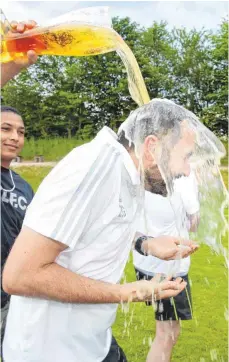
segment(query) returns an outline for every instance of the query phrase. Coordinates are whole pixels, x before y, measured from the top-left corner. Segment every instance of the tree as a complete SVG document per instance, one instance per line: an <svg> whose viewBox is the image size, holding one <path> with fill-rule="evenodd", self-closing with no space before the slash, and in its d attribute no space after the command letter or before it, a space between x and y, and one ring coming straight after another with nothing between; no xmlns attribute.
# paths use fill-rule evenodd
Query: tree
<svg viewBox="0 0 229 362"><path fill-rule="evenodd" d="M227 112L228 108L228 22L225 18L221 24L219 29L216 34L212 35L211 40L212 40L211 57L211 73L212 85L211 92L207 95L208 107L204 109L203 114L203 121L214 131L219 134L227 134L228 130L228 116Z"/></svg>
<svg viewBox="0 0 229 362"><path fill-rule="evenodd" d="M16 107L22 114L26 125L28 137L48 137L53 136L91 138L105 125L117 130L121 123L137 105L132 99L129 92L126 69L120 57L114 51L102 55L83 57L42 56L35 65L24 71L7 85L3 90L4 103ZM151 99L157 97L166 97L188 108L200 117L209 128L219 133L227 133L227 99L228 91L227 68L228 25L225 19L215 35L208 31L204 30L168 29L166 22L159 23L155 22L148 29L144 29L127 18L113 18L113 26L133 51L143 75Z"/></svg>
<svg viewBox="0 0 229 362"><path fill-rule="evenodd" d="M120 124L129 113L129 111L136 106L130 96L128 89L127 79L124 66L120 58L115 52L106 54L79 58L67 65L66 72L68 79L63 86L65 90L67 88L82 95L85 102L85 107L90 118L90 122L88 125L88 117L86 118L87 130L91 127L92 135L95 135L98 129L106 125L116 129L118 128ZM127 43L133 46L138 42L139 36L139 30L137 24L131 23L129 18L120 19L116 18L113 21L114 27L125 39Z"/></svg>
<svg viewBox="0 0 229 362"><path fill-rule="evenodd" d="M42 131L42 104L43 100L40 85L38 82L32 80L30 76L28 71L25 71L20 74L20 76L10 82L4 87L3 92L3 103L15 107L21 114L25 124L26 128L26 133L28 137L33 136L37 137L41 135Z"/></svg>
<svg viewBox="0 0 229 362"><path fill-rule="evenodd" d="M172 36L171 35L167 28L167 22L159 22L161 23L154 22L152 26L144 31L142 35L141 52L141 57L143 64L142 68L143 74L150 96L150 98L163 97L171 98L172 92L174 85L173 69L176 58L176 50L174 49Z"/></svg>
<svg viewBox="0 0 229 362"><path fill-rule="evenodd" d="M210 49L210 33L204 30L198 31L194 29L190 31L183 29L174 29L173 32L174 42L177 52L174 70L175 83L173 89L173 99L177 102L183 105L201 117L203 108L208 106L207 99L207 94L211 91L212 83L212 79L210 63L211 58Z"/></svg>

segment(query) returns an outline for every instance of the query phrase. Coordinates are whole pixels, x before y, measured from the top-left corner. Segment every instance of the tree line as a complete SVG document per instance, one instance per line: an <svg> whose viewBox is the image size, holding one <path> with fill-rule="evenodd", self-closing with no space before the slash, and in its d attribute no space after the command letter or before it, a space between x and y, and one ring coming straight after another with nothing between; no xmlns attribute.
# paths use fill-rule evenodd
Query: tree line
<svg viewBox="0 0 229 362"><path fill-rule="evenodd" d="M93 137L102 126L106 125L116 130L122 122L137 105L132 100L128 90L127 77L123 63L116 53L112 52L104 55L85 57L64 57L46 56L40 57L37 63L8 83L2 91L3 103L17 108L22 114L26 127L28 137L42 138L51 137L74 137L85 139ZM141 70L151 99L156 97L169 98L193 111L213 131L220 135L227 134L228 124L227 118L228 98L228 23L226 19L220 23L215 33L205 29L199 30L175 29L169 29L166 22L154 22L150 28L144 28L127 18L113 18L113 27L123 38L130 47L135 55Z"/></svg>

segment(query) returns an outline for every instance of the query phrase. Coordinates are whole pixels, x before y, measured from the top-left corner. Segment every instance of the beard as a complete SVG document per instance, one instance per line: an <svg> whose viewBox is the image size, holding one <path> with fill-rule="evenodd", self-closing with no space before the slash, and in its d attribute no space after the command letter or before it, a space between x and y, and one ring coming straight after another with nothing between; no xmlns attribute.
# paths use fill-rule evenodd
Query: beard
<svg viewBox="0 0 229 362"><path fill-rule="evenodd" d="M158 167L156 165L145 171L144 176L145 174L145 190L146 190L152 193L162 195L160 196L166 197L173 192L173 184L174 180L178 179L185 176L185 175L181 173L173 176L172 175L168 175L167 180L169 188L169 191L166 184L166 183L162 177L162 176Z"/></svg>
<svg viewBox="0 0 229 362"><path fill-rule="evenodd" d="M150 192L156 194L158 194L164 197L167 197L168 193L165 181L163 179L158 167L156 165L147 170L145 170L145 189Z"/></svg>

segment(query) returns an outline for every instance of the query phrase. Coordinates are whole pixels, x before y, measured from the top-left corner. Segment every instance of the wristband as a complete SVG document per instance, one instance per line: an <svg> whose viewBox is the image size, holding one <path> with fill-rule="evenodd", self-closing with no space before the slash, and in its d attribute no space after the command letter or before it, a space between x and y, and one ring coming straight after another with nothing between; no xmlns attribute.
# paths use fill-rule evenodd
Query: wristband
<svg viewBox="0 0 229 362"><path fill-rule="evenodd" d="M135 250L142 255L146 256L147 254L148 253L144 253L142 250L142 243L149 238L146 236L142 236L138 238L135 243Z"/></svg>

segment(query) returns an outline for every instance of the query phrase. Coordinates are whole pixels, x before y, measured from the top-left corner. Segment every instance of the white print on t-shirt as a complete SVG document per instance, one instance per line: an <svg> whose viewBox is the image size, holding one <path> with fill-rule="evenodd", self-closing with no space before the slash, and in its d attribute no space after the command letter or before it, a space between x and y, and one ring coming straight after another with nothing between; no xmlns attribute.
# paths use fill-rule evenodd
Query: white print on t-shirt
<svg viewBox="0 0 229 362"><path fill-rule="evenodd" d="M24 196L19 196L15 193L12 192L8 193L5 191L3 191L2 196L2 201L5 203L10 203L13 207L17 209L18 207L22 210L24 211L27 207L28 202L27 201Z"/></svg>

